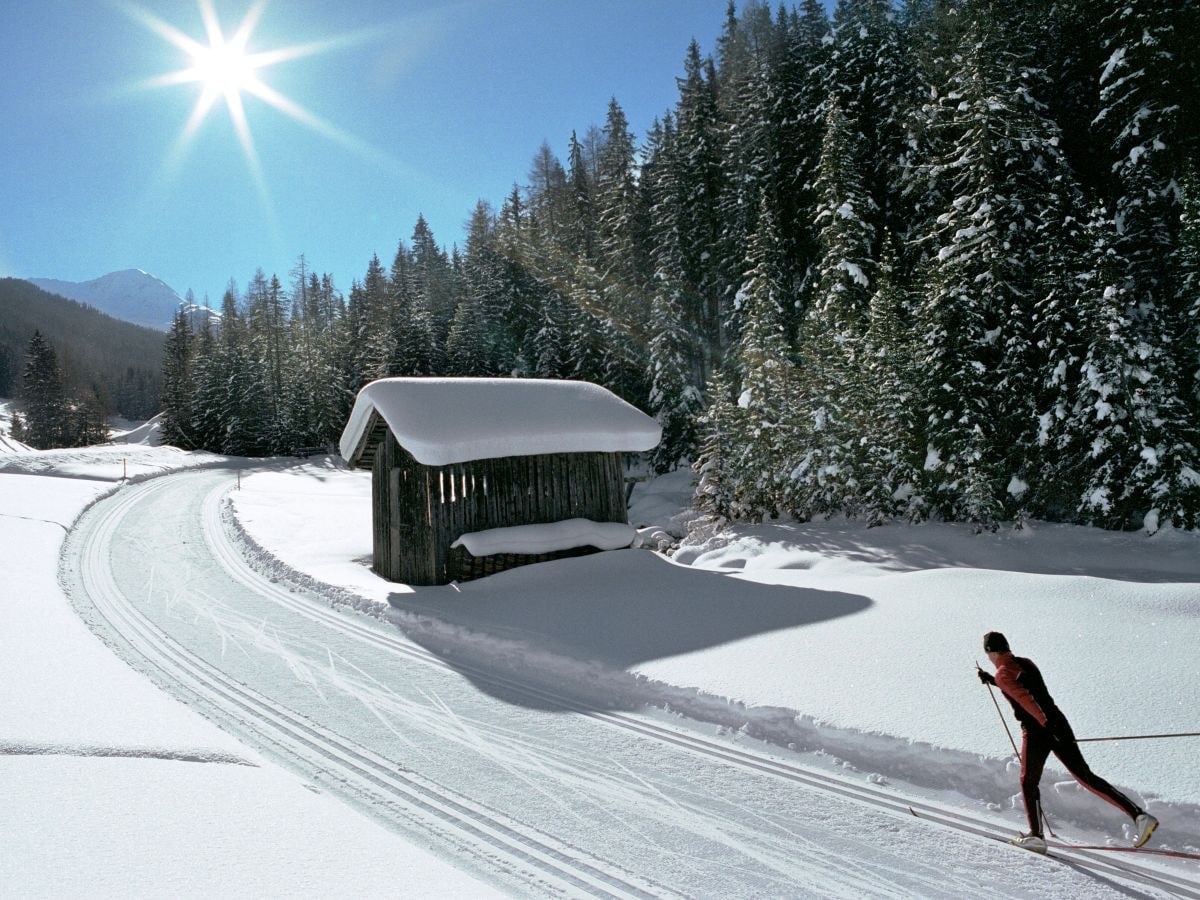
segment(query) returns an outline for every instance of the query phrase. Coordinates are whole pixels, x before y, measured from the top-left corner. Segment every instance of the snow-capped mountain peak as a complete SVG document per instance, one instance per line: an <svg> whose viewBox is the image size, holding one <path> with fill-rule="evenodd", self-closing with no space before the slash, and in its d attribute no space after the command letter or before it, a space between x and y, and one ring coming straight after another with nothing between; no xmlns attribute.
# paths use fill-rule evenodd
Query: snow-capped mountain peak
<svg viewBox="0 0 1200 900"><path fill-rule="evenodd" d="M42 289L91 306L116 318L159 330L168 330L174 315L184 302L177 292L160 279L141 269L128 269L109 273L86 282L75 282L45 278L32 278L28 280Z"/></svg>

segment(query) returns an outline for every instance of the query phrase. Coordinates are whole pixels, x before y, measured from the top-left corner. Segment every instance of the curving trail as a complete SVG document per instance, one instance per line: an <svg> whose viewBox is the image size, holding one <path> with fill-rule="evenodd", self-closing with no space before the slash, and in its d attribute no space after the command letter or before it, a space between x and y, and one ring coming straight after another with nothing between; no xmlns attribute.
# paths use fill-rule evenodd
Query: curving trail
<svg viewBox="0 0 1200 900"><path fill-rule="evenodd" d="M578 708L567 698L463 665L452 668L384 623L330 609L319 597L295 593L252 572L233 546L220 523L220 499L234 481L230 471L212 470L168 476L127 488L90 510L73 530L64 553L64 582L81 616L124 658L170 692L246 742L413 839L519 895L626 897L713 896L949 897L1200 896L1197 880L1084 852L1049 861L979 838L1000 836L997 826L965 812L913 802L885 789L845 781L642 716ZM538 698L538 704L505 703L504 693ZM910 816L908 806L945 827L932 827ZM482 679L496 688L485 694L475 684Z"/></svg>

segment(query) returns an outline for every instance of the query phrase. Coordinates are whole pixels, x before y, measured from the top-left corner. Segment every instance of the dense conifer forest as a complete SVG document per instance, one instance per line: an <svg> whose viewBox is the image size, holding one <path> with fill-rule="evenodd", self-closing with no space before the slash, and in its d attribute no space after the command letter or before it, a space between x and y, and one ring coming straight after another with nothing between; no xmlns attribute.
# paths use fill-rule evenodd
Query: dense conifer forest
<svg viewBox="0 0 1200 900"><path fill-rule="evenodd" d="M639 137L614 98L600 124L564 136L564 158L543 142L522 182L496 208L482 200L469 216L465 246L446 253L422 218L389 262L374 256L344 292L301 260L283 280L257 272L243 293L231 282L218 323L194 328L181 317L168 337L164 391L166 436L178 445L251 455L335 441L357 390L372 378L399 375L523 376L595 380L658 417L665 435L652 460L657 471L693 464L700 508L727 519L846 514L873 522L934 517L988 528L1033 517L1122 528L1198 525L1200 494L1200 3L1167 0L840 0L830 17L819 0L793 6L730 5L720 42L709 56L693 42L684 55L677 102Z"/></svg>
<svg viewBox="0 0 1200 900"><path fill-rule="evenodd" d="M0 397L24 396L23 384L31 354L29 345L38 332L52 351L60 374L62 393L87 406L98 406L102 415L114 412L131 419L145 419L158 412L164 334L110 317L89 306L44 291L27 281L0 277ZM43 371L42 362L34 370Z"/></svg>

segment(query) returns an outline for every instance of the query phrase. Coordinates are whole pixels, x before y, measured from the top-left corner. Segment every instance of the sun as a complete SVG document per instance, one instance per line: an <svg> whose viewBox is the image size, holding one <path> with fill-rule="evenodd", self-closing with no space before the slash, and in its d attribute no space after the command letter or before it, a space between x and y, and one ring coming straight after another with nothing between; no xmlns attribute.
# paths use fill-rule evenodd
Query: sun
<svg viewBox="0 0 1200 900"><path fill-rule="evenodd" d="M227 37L211 0L196 0L204 26L204 39L195 39L132 0L112 0L122 12L184 53L183 67L140 83L144 88L199 86L194 106L167 160L167 170L175 170L204 121L223 99L248 165L265 203L266 184L248 120L246 98L259 101L314 132L391 172L407 168L396 159L328 122L270 86L259 73L269 67L386 36L388 29L371 29L273 49L251 49L252 38L269 0L249 0L247 11L236 28Z"/></svg>
<svg viewBox="0 0 1200 900"><path fill-rule="evenodd" d="M206 40L197 40L138 5L127 0L120 7L130 16L184 52L190 64L144 83L149 87L199 84L200 92L172 154L173 160L180 158L201 125L222 98L254 177L264 191L263 178L245 107L244 95L252 96L314 130L334 139L351 144L353 140L265 83L258 73L264 68L330 49L336 43L332 41L295 45L267 51L249 52L248 45L266 5L266 0L253 2L237 28L227 38L211 0L196 0L204 25Z"/></svg>
<svg viewBox="0 0 1200 900"><path fill-rule="evenodd" d="M247 54L244 46L218 39L218 43L205 47L199 47L189 50L194 63L193 70L206 91L218 92L223 95L255 90L259 83L255 73L256 65L254 58Z"/></svg>

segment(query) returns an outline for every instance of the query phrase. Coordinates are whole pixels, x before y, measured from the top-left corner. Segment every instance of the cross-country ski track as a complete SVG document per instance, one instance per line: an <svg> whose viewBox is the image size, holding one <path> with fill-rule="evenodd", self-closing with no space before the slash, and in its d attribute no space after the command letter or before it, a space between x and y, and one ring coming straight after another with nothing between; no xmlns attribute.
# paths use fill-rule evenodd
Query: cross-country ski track
<svg viewBox="0 0 1200 900"><path fill-rule="evenodd" d="M1092 851L1057 850L1053 859L1038 858L999 843L1012 829L975 813L904 796L899 791L854 782L763 752L712 738L653 714L609 711L455 658L453 664L407 639L395 626L331 607L320 596L266 579L247 564L221 521L221 499L234 483L230 470L214 469L167 476L124 488L92 508L73 529L64 552L63 581L79 613L118 654L166 690L244 741L413 840L517 895L620 897L715 896L963 897L1174 896L1200 898L1194 867L1174 868Z"/></svg>

